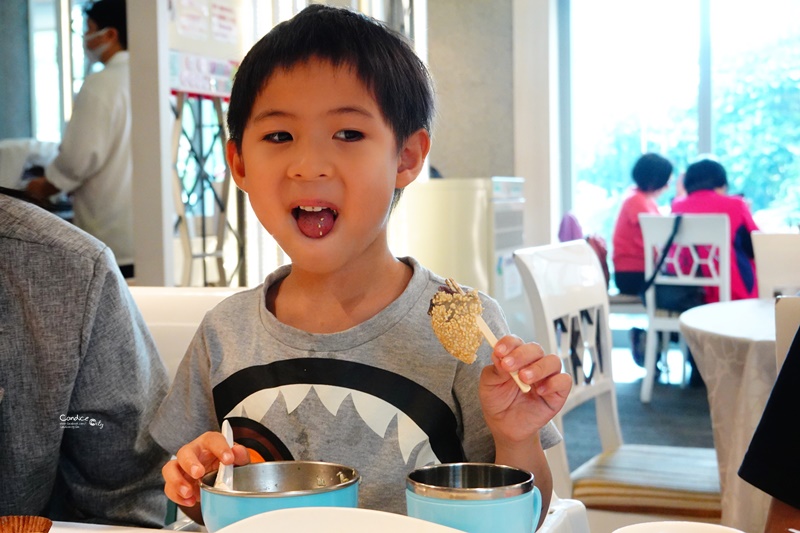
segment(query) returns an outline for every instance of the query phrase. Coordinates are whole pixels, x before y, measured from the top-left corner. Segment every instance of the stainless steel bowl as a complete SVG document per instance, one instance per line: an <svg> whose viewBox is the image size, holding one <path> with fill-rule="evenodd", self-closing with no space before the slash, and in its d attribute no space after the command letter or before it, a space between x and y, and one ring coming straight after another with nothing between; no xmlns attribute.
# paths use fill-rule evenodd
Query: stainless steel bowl
<svg viewBox="0 0 800 533"><path fill-rule="evenodd" d="M408 474L406 485L411 492L426 497L454 500L490 500L513 497L532 491L534 487L534 477L531 472L513 467L489 463L450 463L423 467Z"/></svg>
<svg viewBox="0 0 800 533"><path fill-rule="evenodd" d="M235 522L264 512L294 507L357 507L360 476L355 469L334 463L299 461L281 461L252 464L233 468L233 491L213 488L217 472L206 474L201 481L201 508L206 530L213 533Z"/></svg>
<svg viewBox="0 0 800 533"><path fill-rule="evenodd" d="M280 497L317 493L341 489L360 482L360 474L353 468L334 463L305 461L274 461L235 467L233 490L237 496ZM230 494L232 492L214 488L217 471L206 474L201 481L201 489L214 493Z"/></svg>

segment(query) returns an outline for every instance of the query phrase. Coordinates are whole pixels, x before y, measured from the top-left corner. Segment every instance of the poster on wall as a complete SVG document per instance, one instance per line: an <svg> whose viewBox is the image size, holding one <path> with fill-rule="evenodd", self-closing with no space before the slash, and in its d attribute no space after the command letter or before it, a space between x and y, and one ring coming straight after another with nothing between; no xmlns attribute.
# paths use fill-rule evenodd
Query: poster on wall
<svg viewBox="0 0 800 533"><path fill-rule="evenodd" d="M242 56L241 7L241 0L169 0L169 56L170 86L173 92L184 92L195 95L227 98L230 94L233 75Z"/></svg>

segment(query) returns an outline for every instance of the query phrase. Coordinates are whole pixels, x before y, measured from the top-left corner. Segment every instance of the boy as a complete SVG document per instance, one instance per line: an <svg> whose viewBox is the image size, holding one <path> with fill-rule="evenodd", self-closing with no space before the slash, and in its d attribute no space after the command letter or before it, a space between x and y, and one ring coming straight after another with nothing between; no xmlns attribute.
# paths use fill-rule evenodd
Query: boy
<svg viewBox="0 0 800 533"><path fill-rule="evenodd" d="M199 502L198 478L222 463L244 464L251 458L324 460L353 466L361 473L360 506L405 513L404 479L415 467L434 462L493 461L532 470L548 507L552 484L542 445L553 445L560 437L548 423L563 405L571 385L557 357L543 355L540 346L506 335L493 352L484 344L477 355L481 363L465 366L445 351L433 333L427 312L429 303L443 281L410 258L396 259L389 250L386 235L388 216L402 189L417 177L429 149L433 94L426 68L405 42L376 22L346 10L313 5L267 34L245 57L236 76L227 120L231 136L226 155L237 185L247 192L260 221L293 260L269 276L262 287L230 297L207 315L186 355L173 388L151 428L158 442L178 456L163 469L166 495L185 508ZM498 335L509 331L497 303L482 295L485 319ZM218 430L224 417L231 421L238 444L229 449ZM523 395L508 373L515 370L534 390ZM197 507L187 513L199 520Z"/></svg>

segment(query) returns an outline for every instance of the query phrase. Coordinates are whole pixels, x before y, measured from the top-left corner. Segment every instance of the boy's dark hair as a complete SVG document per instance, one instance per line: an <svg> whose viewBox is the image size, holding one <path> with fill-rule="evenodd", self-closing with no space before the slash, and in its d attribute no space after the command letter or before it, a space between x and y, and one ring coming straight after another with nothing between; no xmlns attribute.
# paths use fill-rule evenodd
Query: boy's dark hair
<svg viewBox="0 0 800 533"><path fill-rule="evenodd" d="M412 133L422 128L430 132L434 106L432 83L428 70L403 37L375 20L346 9L312 4L291 19L279 24L257 42L247 54L236 72L231 94L227 120L230 137L240 151L244 131L257 96L276 69L288 69L314 58L328 61L335 66L352 66L357 76L373 94L384 118L392 129L399 149Z"/></svg>
<svg viewBox="0 0 800 533"><path fill-rule="evenodd" d="M658 190L666 186L673 172L673 166L671 162L659 154L651 153L646 153L639 158L632 169L632 177L637 186L641 191L648 192Z"/></svg>
<svg viewBox="0 0 800 533"><path fill-rule="evenodd" d="M123 49L127 49L127 27L126 0L99 0L90 4L83 9L86 17L94 21L97 25L99 30L110 27L117 29L119 42Z"/></svg>
<svg viewBox="0 0 800 533"><path fill-rule="evenodd" d="M703 159L688 166L684 178L684 188L688 194L701 190L713 190L720 187L724 187L728 185L726 171L724 167L718 162L711 159Z"/></svg>

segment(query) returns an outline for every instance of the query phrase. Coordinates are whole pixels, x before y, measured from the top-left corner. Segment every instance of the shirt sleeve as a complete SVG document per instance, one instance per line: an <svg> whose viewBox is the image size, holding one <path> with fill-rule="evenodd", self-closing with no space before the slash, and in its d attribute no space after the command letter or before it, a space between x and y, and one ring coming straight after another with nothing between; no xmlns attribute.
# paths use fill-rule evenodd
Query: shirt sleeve
<svg viewBox="0 0 800 533"><path fill-rule="evenodd" d="M109 132L114 131L115 118L113 108L94 87L100 80L89 77L75 101L72 115L63 136L58 155L45 169L45 175L48 181L64 192L70 192L80 187L83 182L98 172L103 166L112 150L110 144L112 137Z"/></svg>
<svg viewBox="0 0 800 533"><path fill-rule="evenodd" d="M76 378L68 415L85 418L88 426L65 431L62 444L61 475L70 493L68 499L78 512L89 520L96 518L113 523L136 524L147 527L163 527L166 514L166 502L161 471L169 456L150 436L148 426L167 390L168 378L153 341L129 293L110 252L106 249L95 269L97 273L90 285L81 340L83 357Z"/></svg>
<svg viewBox="0 0 800 533"><path fill-rule="evenodd" d="M152 435L159 444L173 455L184 445L190 442L206 431L219 431L212 393L211 370L210 356L204 341L203 323L189 345L187 352L180 364L169 392L159 409L150 428Z"/></svg>

